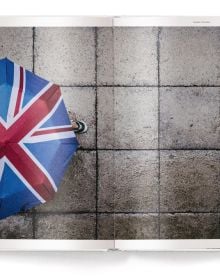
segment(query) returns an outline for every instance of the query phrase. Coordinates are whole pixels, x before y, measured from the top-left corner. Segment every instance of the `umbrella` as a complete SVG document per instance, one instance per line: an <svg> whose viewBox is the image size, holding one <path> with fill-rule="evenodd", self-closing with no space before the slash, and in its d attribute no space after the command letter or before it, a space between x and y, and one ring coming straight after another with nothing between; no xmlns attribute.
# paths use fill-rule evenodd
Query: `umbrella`
<svg viewBox="0 0 220 280"><path fill-rule="evenodd" d="M60 87L34 74L6 58L0 60L0 219L31 208L52 199L61 181L68 164L70 160L76 151L78 144L69 119L61 94Z"/></svg>

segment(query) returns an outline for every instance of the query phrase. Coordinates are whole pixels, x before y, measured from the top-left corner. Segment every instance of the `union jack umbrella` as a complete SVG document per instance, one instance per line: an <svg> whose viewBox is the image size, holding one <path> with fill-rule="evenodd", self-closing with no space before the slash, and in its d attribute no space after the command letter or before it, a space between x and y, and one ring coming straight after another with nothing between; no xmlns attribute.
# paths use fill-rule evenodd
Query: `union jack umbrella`
<svg viewBox="0 0 220 280"><path fill-rule="evenodd" d="M69 162L78 147L78 143L72 128L61 94L59 86L51 83L16 64L6 58L0 60L0 219L14 214L20 211L24 211L52 199L60 183Z"/></svg>

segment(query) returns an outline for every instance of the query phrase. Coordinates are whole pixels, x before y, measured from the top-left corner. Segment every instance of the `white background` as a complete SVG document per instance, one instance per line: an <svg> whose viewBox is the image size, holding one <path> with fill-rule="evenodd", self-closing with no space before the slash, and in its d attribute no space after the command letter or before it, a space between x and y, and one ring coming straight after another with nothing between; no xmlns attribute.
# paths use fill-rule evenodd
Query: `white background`
<svg viewBox="0 0 220 280"><path fill-rule="evenodd" d="M79 280L90 279L127 279L171 279L210 279L219 278L220 257L220 253L216 252L143 252L137 253L132 252L84 253L42 253L0 252L0 279L51 279L59 279L63 280L75 279ZM52 0L0 0L0 14L3 15L159 15L220 16L220 2L211 0L201 1L185 0L181 1L175 0L153 0L149 1L145 0L124 1L120 0L111 0L107 1L103 0L62 0L58 1Z"/></svg>

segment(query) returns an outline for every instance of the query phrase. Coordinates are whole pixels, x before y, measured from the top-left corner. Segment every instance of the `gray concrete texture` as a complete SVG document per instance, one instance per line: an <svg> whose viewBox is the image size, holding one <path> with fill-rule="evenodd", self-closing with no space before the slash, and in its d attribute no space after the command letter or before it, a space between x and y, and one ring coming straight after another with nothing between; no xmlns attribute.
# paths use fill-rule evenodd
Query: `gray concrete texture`
<svg viewBox="0 0 220 280"><path fill-rule="evenodd" d="M12 216L0 221L0 237L3 239L32 239L33 237L33 220L31 215L27 214L17 214L19 215Z"/></svg>
<svg viewBox="0 0 220 280"><path fill-rule="evenodd" d="M87 134L78 136L81 147L72 161L54 200L25 214L20 214L0 221L0 238L86 239L103 239L212 238L220 238L219 212L220 198L220 61L220 28L170 27L153 28L149 27L117 27L115 28L0 28L0 56L6 56L38 74L60 85L66 106L71 115L74 112L88 123L89 129Z"/></svg>
<svg viewBox="0 0 220 280"><path fill-rule="evenodd" d="M160 219L160 239L181 239L183 238L188 239L219 239L219 227L220 225L219 214L213 213L181 213L179 214L161 214Z"/></svg>
<svg viewBox="0 0 220 280"><path fill-rule="evenodd" d="M99 86L104 85L113 85L114 83L114 66L113 62L114 56L113 48L114 50L113 39L113 29L108 27L104 27L102 28L98 28L97 31L97 83Z"/></svg>
<svg viewBox="0 0 220 280"><path fill-rule="evenodd" d="M100 214L98 217L98 238L101 239L141 239L158 239L159 237L158 218L158 214L131 214Z"/></svg>
<svg viewBox="0 0 220 280"><path fill-rule="evenodd" d="M98 88L98 147L101 148L130 149L158 149L158 88L118 87L113 88Z"/></svg>
<svg viewBox="0 0 220 280"><path fill-rule="evenodd" d="M95 231L96 215L92 214L57 214L51 215L38 215L36 221L36 238L39 239L95 239Z"/></svg>
<svg viewBox="0 0 220 280"><path fill-rule="evenodd" d="M78 85L95 85L95 28L57 28L36 28L35 33L35 69L36 73L45 78L61 85L69 86Z"/></svg>
<svg viewBox="0 0 220 280"><path fill-rule="evenodd" d="M187 86L200 85L211 85L220 86L220 62L219 49L220 27L215 27L209 28L205 27L199 28L185 27L183 28L162 28L160 35L160 81L161 85L183 85Z"/></svg>
<svg viewBox="0 0 220 280"><path fill-rule="evenodd" d="M99 211L104 212L140 212L138 211L147 212L158 212L158 151L100 151L99 154L99 168L98 205Z"/></svg>
<svg viewBox="0 0 220 280"><path fill-rule="evenodd" d="M211 212L220 210L220 151L200 151L160 151L160 208L161 212Z"/></svg>
<svg viewBox="0 0 220 280"><path fill-rule="evenodd" d="M176 149L181 148L188 149L192 148L197 149L220 149L220 88L212 87L192 87L182 88L178 87L172 88L160 88L160 147L166 149Z"/></svg>
<svg viewBox="0 0 220 280"><path fill-rule="evenodd" d="M149 27L145 28L137 27L138 28L120 27L116 27L114 30L114 85L124 85L128 86L139 85L143 86L156 85L158 84L158 73L157 50L157 45L158 29Z"/></svg>
<svg viewBox="0 0 220 280"><path fill-rule="evenodd" d="M11 60L14 61L20 65L31 71L33 70L33 32L32 28L26 27L19 27L15 28L11 27L4 27L0 28L0 57L2 58L6 57Z"/></svg>

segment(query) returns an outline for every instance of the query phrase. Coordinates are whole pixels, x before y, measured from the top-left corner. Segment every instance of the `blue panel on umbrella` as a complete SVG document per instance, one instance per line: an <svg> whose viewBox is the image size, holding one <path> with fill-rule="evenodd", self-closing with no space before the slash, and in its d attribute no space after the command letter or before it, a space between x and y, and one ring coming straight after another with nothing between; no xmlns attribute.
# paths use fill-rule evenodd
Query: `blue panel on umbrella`
<svg viewBox="0 0 220 280"><path fill-rule="evenodd" d="M14 73L14 63L6 58L4 59L6 66L6 76L7 84L11 86L13 85Z"/></svg>
<svg viewBox="0 0 220 280"><path fill-rule="evenodd" d="M63 101L61 101L61 102L56 110L49 120L44 123L41 127L41 128L57 126L65 125L69 125L71 124L69 118Z"/></svg>
<svg viewBox="0 0 220 280"><path fill-rule="evenodd" d="M0 87L0 105L1 103L0 110L0 118L1 116L6 123L7 120L7 115L10 99L11 91L11 87L9 85L5 84L1 84Z"/></svg>
<svg viewBox="0 0 220 280"><path fill-rule="evenodd" d="M10 100L11 92L11 86L13 83L13 71L14 67L12 62L11 62L5 58L5 59L0 60L0 106L0 116L4 119L2 120L7 121L7 113Z"/></svg>
<svg viewBox="0 0 220 280"><path fill-rule="evenodd" d="M6 76L7 70L6 72L7 59L4 59L0 60L0 85L1 85L6 83L7 75Z"/></svg>
<svg viewBox="0 0 220 280"><path fill-rule="evenodd" d="M54 180L56 185L60 185L59 184L63 176L65 170L69 162L72 157L72 153L75 152L78 144L76 138L67 138L69 139L64 139L57 141L50 141L38 143L24 144L36 158L42 163L45 168L51 175Z"/></svg>
<svg viewBox="0 0 220 280"><path fill-rule="evenodd" d="M48 84L48 81L45 80L27 70L26 71L26 81L25 92L23 101L22 106L23 107L41 90Z"/></svg>
<svg viewBox="0 0 220 280"><path fill-rule="evenodd" d="M17 176L6 163L4 169L4 171L2 175L2 179L0 183L0 218L4 218L9 212L14 213L31 208L36 205L40 204L40 202L31 192L25 185Z"/></svg>

